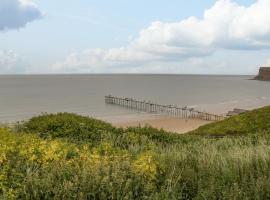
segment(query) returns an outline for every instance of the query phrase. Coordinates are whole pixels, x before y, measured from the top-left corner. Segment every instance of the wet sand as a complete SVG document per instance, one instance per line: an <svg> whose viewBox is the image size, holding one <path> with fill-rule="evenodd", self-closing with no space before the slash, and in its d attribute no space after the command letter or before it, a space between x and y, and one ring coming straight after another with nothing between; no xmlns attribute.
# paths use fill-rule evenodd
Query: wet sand
<svg viewBox="0 0 270 200"><path fill-rule="evenodd" d="M127 128L128 127L136 127L140 126L142 127L147 126L151 126L155 128L162 129L163 129L170 132L175 132L181 134L194 130L203 125L211 123L211 122L203 120L197 119L187 119L171 117L161 116L154 116L156 117L152 117L140 119L135 119L124 121L121 120L112 122L113 125L117 127Z"/></svg>

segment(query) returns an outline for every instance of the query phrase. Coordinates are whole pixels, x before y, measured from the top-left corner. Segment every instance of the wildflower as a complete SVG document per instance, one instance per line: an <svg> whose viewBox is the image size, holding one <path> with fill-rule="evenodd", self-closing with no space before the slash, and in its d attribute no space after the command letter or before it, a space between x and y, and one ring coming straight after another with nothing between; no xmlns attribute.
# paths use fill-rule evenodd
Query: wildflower
<svg viewBox="0 0 270 200"><path fill-rule="evenodd" d="M155 179L157 172L157 166L152 153L151 152L148 152L141 154L138 158L133 164L133 167L136 174L139 174L148 179L153 180Z"/></svg>

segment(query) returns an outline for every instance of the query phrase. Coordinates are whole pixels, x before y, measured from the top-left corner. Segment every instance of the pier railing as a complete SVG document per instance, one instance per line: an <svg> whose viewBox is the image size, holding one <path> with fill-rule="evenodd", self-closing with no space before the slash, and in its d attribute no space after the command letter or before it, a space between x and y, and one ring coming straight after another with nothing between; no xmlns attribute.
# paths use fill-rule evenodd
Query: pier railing
<svg viewBox="0 0 270 200"><path fill-rule="evenodd" d="M150 113L162 114L170 116L185 118L195 118L210 121L220 121L226 118L226 117L219 115L212 114L195 110L192 108L183 107L183 108L175 106L169 105L160 105L152 102L146 101L140 101L135 99L129 98L124 98L107 95L109 96L105 96L105 103L108 104L118 105L123 107L140 111Z"/></svg>

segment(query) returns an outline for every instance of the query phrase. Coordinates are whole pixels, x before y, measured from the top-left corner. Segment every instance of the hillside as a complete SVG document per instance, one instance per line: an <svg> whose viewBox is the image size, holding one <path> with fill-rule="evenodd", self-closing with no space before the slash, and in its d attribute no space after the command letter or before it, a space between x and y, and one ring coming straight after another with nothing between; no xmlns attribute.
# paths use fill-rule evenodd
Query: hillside
<svg viewBox="0 0 270 200"><path fill-rule="evenodd" d="M270 106L258 109L235 116L234 116L222 121L206 125L201 127L194 131L190 132L192 134L204 135L215 136L236 135L257 134L255 133L262 132L270 132Z"/></svg>
<svg viewBox="0 0 270 200"><path fill-rule="evenodd" d="M256 80L269 81L270 79L270 67L262 67L259 69L259 73L258 76L255 77Z"/></svg>
<svg viewBox="0 0 270 200"><path fill-rule="evenodd" d="M270 174L269 169L270 161L269 106L220 122L200 128L192 134L178 135L149 127L141 128L118 129L113 127L109 124L98 120L69 113L49 114L33 118L26 122L20 123L14 128L0 128L0 199L163 199L267 199L270 195ZM204 137L200 135L216 135L217 132L221 135L240 135L240 137L226 137L219 138Z"/></svg>

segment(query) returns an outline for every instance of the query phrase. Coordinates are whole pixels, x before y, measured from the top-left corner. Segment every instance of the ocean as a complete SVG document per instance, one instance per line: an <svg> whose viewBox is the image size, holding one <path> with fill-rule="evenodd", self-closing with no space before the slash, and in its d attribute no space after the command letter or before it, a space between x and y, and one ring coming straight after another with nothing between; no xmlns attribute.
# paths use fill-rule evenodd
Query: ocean
<svg viewBox="0 0 270 200"><path fill-rule="evenodd" d="M136 111L110 105L106 105L104 101L104 96L110 94L115 96L130 97L142 100L149 100L160 104L184 106L194 107L195 109L212 113L223 114L234 108L252 109L270 104L270 82L265 82L250 80L253 76L229 76L195 75L0 75L0 122L12 122L27 119L45 112L49 113L62 112L71 112L103 119L109 121L114 119L118 120L133 116L142 116L143 114Z"/></svg>

